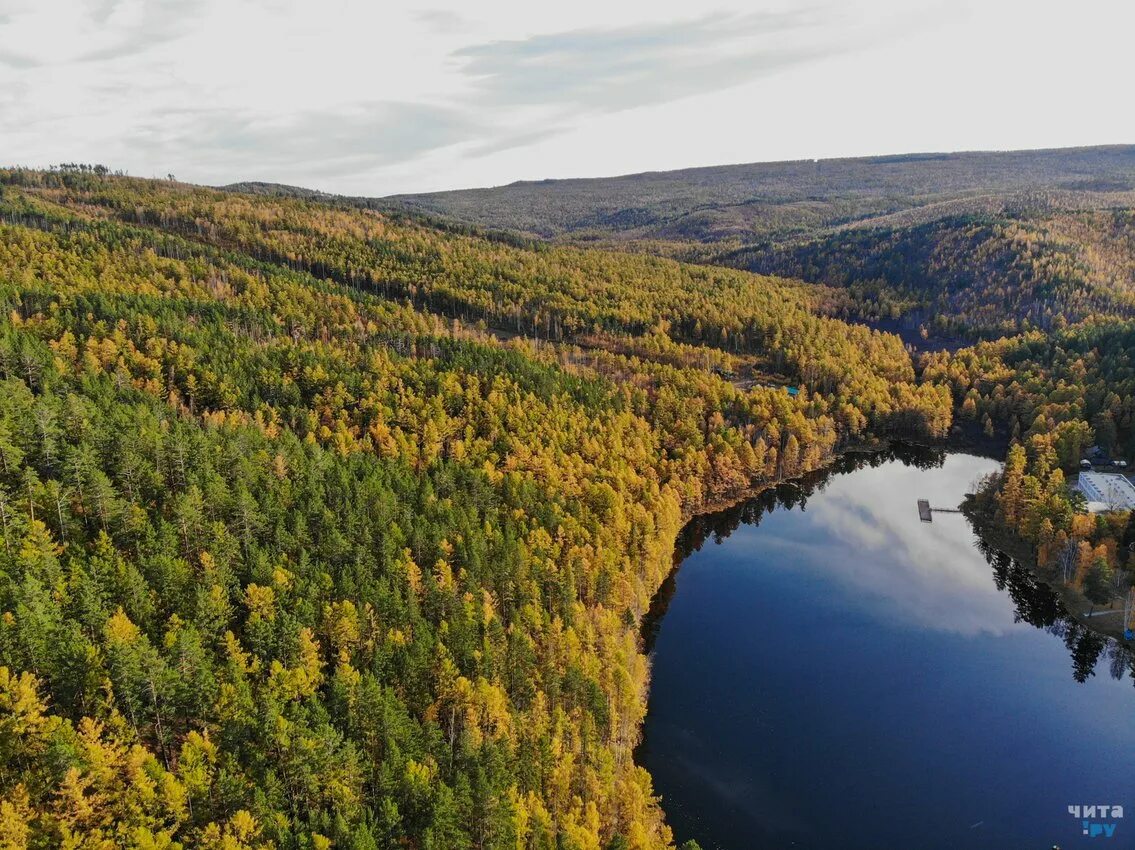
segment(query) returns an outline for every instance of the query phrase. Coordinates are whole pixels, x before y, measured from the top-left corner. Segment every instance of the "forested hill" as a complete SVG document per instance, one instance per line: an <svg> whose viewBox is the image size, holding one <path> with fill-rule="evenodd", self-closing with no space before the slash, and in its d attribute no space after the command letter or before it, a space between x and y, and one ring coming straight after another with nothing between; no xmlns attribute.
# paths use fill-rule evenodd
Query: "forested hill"
<svg viewBox="0 0 1135 850"><path fill-rule="evenodd" d="M1076 203L1135 206L1135 145L1034 151L930 154L731 165L593 179L523 182L495 188L396 196L368 201L374 205L440 216L465 223L553 238L687 242L753 242L813 234L846 224L868 225L880 218L905 213L937 217L962 205L971 210L1039 192L1056 192L1063 198L1089 198Z"/></svg>
<svg viewBox="0 0 1135 850"><path fill-rule="evenodd" d="M918 155L728 166L590 180L552 180L487 189L374 199L335 199L336 203L429 217L441 224L548 241L604 245L787 276L846 290L842 298L828 299L841 317L859 320L900 320L912 337L921 328L934 340L993 338L1003 333L1062 327L1094 315L1128 318L1135 304L1135 253L1131 225L1135 199L1135 146L1015 152ZM259 193L311 196L306 190L262 184L241 184Z"/></svg>
<svg viewBox="0 0 1135 850"><path fill-rule="evenodd" d="M786 275L850 290L855 295L853 314L894 318L911 312L934 333L994 338L1031 329L1056 330L1094 316L1135 317L1135 212L1130 209L1064 209L1052 204L1035 203L1032 207L978 214L960 214L916 224L844 229L836 233L783 245L763 244L715 254L714 262L762 272Z"/></svg>
<svg viewBox="0 0 1135 850"><path fill-rule="evenodd" d="M882 435L940 436L950 427L951 391L919 384L899 339L818 315L839 292L743 272L568 248L526 249L305 199L254 196L73 170L0 172L0 837L10 847L265 848L662 848L672 843L647 774L633 763L649 673L637 624L669 567L681 517L764 483L822 466L841 448Z"/></svg>

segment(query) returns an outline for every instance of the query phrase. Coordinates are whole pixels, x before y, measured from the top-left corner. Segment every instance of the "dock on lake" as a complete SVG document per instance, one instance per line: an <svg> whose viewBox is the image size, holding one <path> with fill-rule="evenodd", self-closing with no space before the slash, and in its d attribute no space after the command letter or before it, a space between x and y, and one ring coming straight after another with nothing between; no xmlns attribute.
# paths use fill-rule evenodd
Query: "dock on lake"
<svg viewBox="0 0 1135 850"><path fill-rule="evenodd" d="M919 499L917 502L920 519L923 522L932 522L932 516L933 512L957 513L961 513L961 510L956 508L932 508L927 499Z"/></svg>

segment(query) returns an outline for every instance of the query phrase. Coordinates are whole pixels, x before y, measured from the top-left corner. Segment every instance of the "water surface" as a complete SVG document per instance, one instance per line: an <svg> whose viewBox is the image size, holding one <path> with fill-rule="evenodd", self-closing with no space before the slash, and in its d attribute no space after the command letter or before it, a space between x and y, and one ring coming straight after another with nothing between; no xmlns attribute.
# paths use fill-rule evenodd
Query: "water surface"
<svg viewBox="0 0 1135 850"><path fill-rule="evenodd" d="M1122 804L1130 813L1104 847L1135 847L1135 699L1127 652L1067 621L1055 596L1007 558L981 549L964 515L936 513L932 523L920 523L915 500L927 497L935 507L956 507L977 478L998 468L994 461L973 456L909 450L904 456L846 461L837 473L778 490L740 508L691 523L684 542L690 551L648 620L647 644L653 651L653 680L640 761L652 774L678 841L694 838L705 848L999 848L1094 847L1068 809L1069 804Z"/></svg>

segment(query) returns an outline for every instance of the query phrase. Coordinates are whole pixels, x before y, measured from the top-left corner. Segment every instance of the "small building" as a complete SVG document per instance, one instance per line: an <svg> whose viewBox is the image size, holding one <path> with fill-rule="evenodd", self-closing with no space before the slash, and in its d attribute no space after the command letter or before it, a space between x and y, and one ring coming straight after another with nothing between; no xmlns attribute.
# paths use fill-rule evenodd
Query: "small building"
<svg viewBox="0 0 1135 850"><path fill-rule="evenodd" d="M1084 495L1088 503L1088 510L1093 513L1121 510L1135 510L1135 485L1123 474L1084 471L1079 474L1077 487Z"/></svg>

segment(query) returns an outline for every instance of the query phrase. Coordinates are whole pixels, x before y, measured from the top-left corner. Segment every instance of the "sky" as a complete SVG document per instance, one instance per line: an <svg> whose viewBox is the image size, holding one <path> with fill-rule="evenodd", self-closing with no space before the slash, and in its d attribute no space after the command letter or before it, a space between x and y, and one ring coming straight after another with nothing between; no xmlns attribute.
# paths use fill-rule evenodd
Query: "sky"
<svg viewBox="0 0 1135 850"><path fill-rule="evenodd" d="M0 164L42 166L63 162L101 163L137 176L163 176L216 185L243 180L266 180L367 196L505 184L516 180L598 176L728 163L928 151L987 150L1135 143L1135 111L1130 108L1135 3L1125 0L804 0L798 2L573 0L563 3L503 0L317 0L0 0Z"/></svg>

